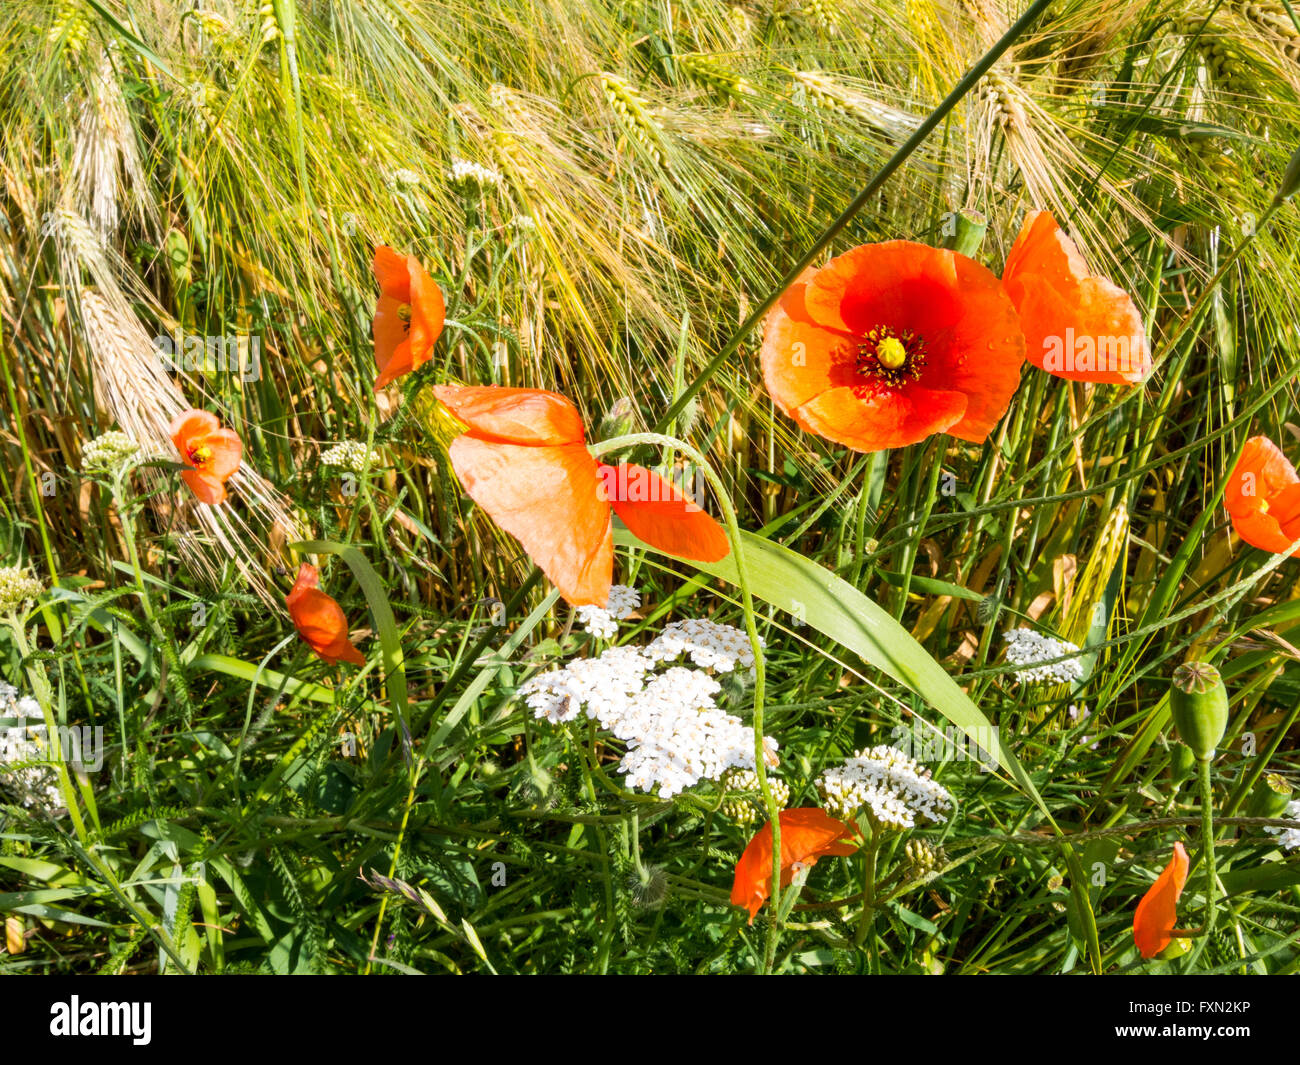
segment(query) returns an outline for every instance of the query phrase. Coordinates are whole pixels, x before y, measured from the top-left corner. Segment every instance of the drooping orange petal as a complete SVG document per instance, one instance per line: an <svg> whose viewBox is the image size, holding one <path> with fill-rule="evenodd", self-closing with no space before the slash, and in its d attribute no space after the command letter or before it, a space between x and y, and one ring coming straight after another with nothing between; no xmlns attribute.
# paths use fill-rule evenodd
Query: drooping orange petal
<svg viewBox="0 0 1300 1065"><path fill-rule="evenodd" d="M597 463L581 443L552 446L527 446L482 440L466 433L452 442L449 451L453 466L465 490L502 529L514 536L571 605L604 605L608 602L613 570L612 516L609 503L600 499ZM488 415L486 424L499 425L498 420Z"/></svg>
<svg viewBox="0 0 1300 1065"><path fill-rule="evenodd" d="M832 818L819 808L798 808L780 812L781 836L781 883L786 886L793 880L795 862L813 866L819 857L830 855L844 856L854 853L859 845L849 842L855 833L853 826ZM737 863L730 900L735 905L744 907L750 912L750 924L770 894L772 855L772 832L770 821L752 837Z"/></svg>
<svg viewBox="0 0 1300 1065"><path fill-rule="evenodd" d="M443 331L445 320L445 302L440 289L414 257L408 257L409 266L412 313L410 335L413 368L418 368L431 358L433 347Z"/></svg>
<svg viewBox="0 0 1300 1065"><path fill-rule="evenodd" d="M408 335L393 350L387 361L379 365L379 372L372 390L377 392L398 378L410 372L415 368L413 360L411 341Z"/></svg>
<svg viewBox="0 0 1300 1065"><path fill-rule="evenodd" d="M382 294L400 304L411 303L411 297L409 263L410 257L399 253L390 247L381 245L376 247L372 268Z"/></svg>
<svg viewBox="0 0 1300 1065"><path fill-rule="evenodd" d="M805 305L806 284L817 272L809 269L785 293L766 319L760 358L767 389L779 409L796 421L800 422L799 409L806 403L832 388L856 384L855 358L856 348L849 334L827 328L812 320Z"/></svg>
<svg viewBox="0 0 1300 1065"><path fill-rule="evenodd" d="M403 320L399 312L404 303L392 297L381 295L378 299L372 325L376 363L382 377L393 360L395 351L406 339L410 323Z"/></svg>
<svg viewBox="0 0 1300 1065"><path fill-rule="evenodd" d="M1129 295L1105 277L1093 275L1071 239L1060 228L1050 212L1030 212L1007 259L1002 281L1019 315L1026 342L1026 355L1032 364L1062 378L1081 381L1123 384L1141 382L1151 369L1151 358L1143 319Z"/></svg>
<svg viewBox="0 0 1300 1065"><path fill-rule="evenodd" d="M209 505L216 505L226 502L228 493L223 481L201 470L190 469L182 471L180 475L182 479L191 489L200 502Z"/></svg>
<svg viewBox="0 0 1300 1065"><path fill-rule="evenodd" d="M671 484L648 469L632 464L621 464L617 467L605 465L599 467L603 494L619 517L633 534L646 543L675 556L706 562L719 561L730 552L730 544L722 527L695 502L688 499Z"/></svg>
<svg viewBox="0 0 1300 1065"><path fill-rule="evenodd" d="M467 425L470 435L484 441L528 445L557 446L583 443L585 438L581 416L572 403L561 394L543 390L494 386L442 386L434 387L434 395L446 405L454 416Z"/></svg>
<svg viewBox="0 0 1300 1065"><path fill-rule="evenodd" d="M1175 928L1177 904L1186 883L1189 867L1189 860L1182 842L1174 843L1172 860L1139 902L1135 911L1133 926L1134 941L1143 957L1149 959L1164 950L1172 940L1171 931Z"/></svg>
<svg viewBox="0 0 1300 1065"><path fill-rule="evenodd" d="M349 628L345 614L337 602L318 588L319 574L315 567L304 563L300 568L296 583L285 600L294 626L314 653L332 665L342 660L362 667L366 660L349 640Z"/></svg>

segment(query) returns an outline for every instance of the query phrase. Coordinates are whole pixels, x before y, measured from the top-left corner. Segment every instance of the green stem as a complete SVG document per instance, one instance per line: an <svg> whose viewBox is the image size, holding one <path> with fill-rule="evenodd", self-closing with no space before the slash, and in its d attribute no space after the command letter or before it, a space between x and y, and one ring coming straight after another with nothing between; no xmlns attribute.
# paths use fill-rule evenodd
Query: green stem
<svg viewBox="0 0 1300 1065"><path fill-rule="evenodd" d="M755 748L755 770L772 830L772 877L770 903L773 919L769 927L762 972L770 972L775 957L780 931L779 911L781 867L781 848L779 810L767 778L763 747L764 730L765 664L748 577L747 563L734 506L721 480L701 453L683 441L657 433L640 433L617 437L594 444L590 449L595 456L633 446L645 444L675 449L686 455L702 472L715 493L735 558L738 585L740 589L745 626L754 660L755 680L754 688L753 729Z"/></svg>
<svg viewBox="0 0 1300 1065"><path fill-rule="evenodd" d="M1214 845L1213 798L1210 774L1210 759L1201 759L1198 764L1199 772L1203 845L1203 858L1205 869L1206 915L1204 924L1207 941L1214 929L1216 910L1215 896L1217 876Z"/></svg>

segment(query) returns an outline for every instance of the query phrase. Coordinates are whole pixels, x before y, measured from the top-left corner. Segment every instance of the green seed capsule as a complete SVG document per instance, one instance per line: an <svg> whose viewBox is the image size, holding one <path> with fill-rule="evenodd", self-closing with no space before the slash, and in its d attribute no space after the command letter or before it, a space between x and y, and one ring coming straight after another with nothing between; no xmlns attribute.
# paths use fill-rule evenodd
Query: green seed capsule
<svg viewBox="0 0 1300 1065"><path fill-rule="evenodd" d="M1157 956L1160 960L1170 960L1185 955L1191 949L1192 943L1188 938L1182 937L1175 937L1170 942Z"/></svg>
<svg viewBox="0 0 1300 1065"><path fill-rule="evenodd" d="M1169 695L1171 715L1180 738L1200 761L1211 760L1228 724L1228 694L1218 670L1208 663L1192 661L1181 665L1175 669Z"/></svg>
<svg viewBox="0 0 1300 1065"><path fill-rule="evenodd" d="M1253 817L1279 817L1283 816L1293 795L1292 785L1277 773L1268 773L1256 782L1246 806L1247 815Z"/></svg>

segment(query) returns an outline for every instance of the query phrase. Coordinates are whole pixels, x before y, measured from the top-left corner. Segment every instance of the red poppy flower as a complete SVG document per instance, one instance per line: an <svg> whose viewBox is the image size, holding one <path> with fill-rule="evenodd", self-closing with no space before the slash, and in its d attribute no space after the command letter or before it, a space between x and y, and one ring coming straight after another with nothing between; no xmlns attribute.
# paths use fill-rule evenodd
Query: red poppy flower
<svg viewBox="0 0 1300 1065"><path fill-rule="evenodd" d="M805 274L788 290L767 318L761 358L767 388L778 407L806 430L864 452L907 445L942 431L972 442L983 442L1006 410L1018 385L1025 344L1013 306L998 279L981 265L960 254L903 240L860 246Z"/></svg>
<svg viewBox="0 0 1300 1065"><path fill-rule="evenodd" d="M781 828L781 885L788 886L793 879L796 864L811 866L821 857L827 855L846 856L858 850L858 843L840 842L857 834L854 827L831 817L819 808L795 808L781 811L779 815ZM737 863L730 902L749 910L750 924L770 894L772 867L772 832L770 821L753 836Z"/></svg>
<svg viewBox="0 0 1300 1065"><path fill-rule="evenodd" d="M192 409L178 414L173 420L170 427L171 438L189 469L182 471L181 476L202 503L215 505L225 502L227 498L225 483L239 468L242 455L242 443L235 431L220 428L219 418L209 412Z"/></svg>
<svg viewBox="0 0 1300 1065"><path fill-rule="evenodd" d="M285 600L294 626L314 653L330 664L345 661L358 666L365 666L365 658L349 639L349 627L343 610L334 599L319 589L319 571L312 565L304 563L300 567L295 584Z"/></svg>
<svg viewBox="0 0 1300 1065"><path fill-rule="evenodd" d="M1258 436L1248 440L1225 489L1224 503L1237 533L1248 544L1275 553L1284 553L1300 536L1300 476L1281 450L1266 437ZM1299 548L1291 556L1300 557Z"/></svg>
<svg viewBox="0 0 1300 1065"><path fill-rule="evenodd" d="M1061 230L1050 212L1030 212L1004 266L1003 283L1019 315L1025 338L1027 359L1034 365L1059 377L1081 381L1123 384L1142 381L1152 367L1143 319L1128 294L1106 278L1092 275L1071 239Z"/></svg>
<svg viewBox="0 0 1300 1065"><path fill-rule="evenodd" d="M1134 915L1133 932L1135 943L1144 958L1154 957L1169 945L1176 920L1176 907L1188 877L1189 861L1183 843L1174 843L1172 860L1139 902Z"/></svg>
<svg viewBox="0 0 1300 1065"><path fill-rule="evenodd" d="M633 465L608 466L597 462L587 450L581 417L568 398L550 391L492 386L437 386L433 392L469 430L450 444L451 462L465 490L498 525L517 539L566 600L574 605L606 605L613 577L612 509L639 539L672 555L703 561L718 561L731 550L724 531L701 508L649 470Z"/></svg>
<svg viewBox="0 0 1300 1065"><path fill-rule="evenodd" d="M444 327L445 307L442 293L414 256L400 254L386 246L378 246L375 251L373 270L381 290L372 324L376 359L380 371L373 389L378 391L400 376L410 372L427 362Z"/></svg>

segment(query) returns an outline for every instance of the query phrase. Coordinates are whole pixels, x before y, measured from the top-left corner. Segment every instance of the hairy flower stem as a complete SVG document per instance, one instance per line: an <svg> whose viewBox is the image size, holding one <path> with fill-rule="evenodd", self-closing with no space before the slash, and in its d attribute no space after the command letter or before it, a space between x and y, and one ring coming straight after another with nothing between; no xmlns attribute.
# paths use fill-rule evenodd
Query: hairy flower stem
<svg viewBox="0 0 1300 1065"><path fill-rule="evenodd" d="M721 480L699 451L678 439L657 433L639 433L617 437L591 445L591 451L595 456L637 445L653 445L678 450L687 456L703 473L713 490L721 510L734 558L746 629L754 659L755 680L752 724L755 746L755 771L772 830L772 882L769 902L773 916L769 929L761 972L769 973L776 955L781 923L775 915L779 914L780 894L781 850L779 811L767 777L764 756L764 723L765 661L758 633L753 598L749 586L747 565L734 506Z"/></svg>
<svg viewBox="0 0 1300 1065"><path fill-rule="evenodd" d="M873 961L871 968L874 973L874 940L873 931L876 906L876 885L877 859L880 843L878 827L873 823L870 841L863 847L863 880L862 907L857 924L854 942L859 948L866 942ZM868 937L872 937L872 941L868 942Z"/></svg>
<svg viewBox="0 0 1300 1065"><path fill-rule="evenodd" d="M1213 932L1216 915L1216 905L1215 896L1217 876L1214 845L1213 804L1212 786L1210 776L1210 759L1201 759L1198 764L1199 774L1203 845L1203 857L1205 868L1206 911L1205 924L1207 938Z"/></svg>

